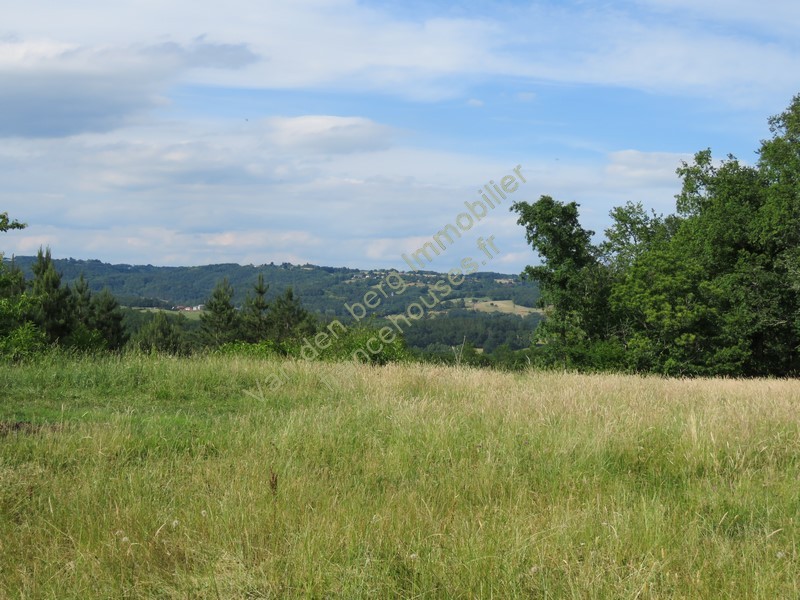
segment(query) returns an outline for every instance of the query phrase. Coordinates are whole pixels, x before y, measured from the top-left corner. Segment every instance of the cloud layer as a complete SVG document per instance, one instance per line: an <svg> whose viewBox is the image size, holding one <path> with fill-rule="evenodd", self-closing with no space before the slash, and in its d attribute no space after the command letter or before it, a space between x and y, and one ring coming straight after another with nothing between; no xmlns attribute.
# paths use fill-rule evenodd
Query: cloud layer
<svg viewBox="0 0 800 600"><path fill-rule="evenodd" d="M782 109L800 88L800 9L792 2L775 2L768 9L742 1L634 0L614 4L587 2L503 2L471 7L444 3L414 11L401 4L329 0L246 2L99 3L91 0L77 5L45 0L36 12L21 4L7 7L0 29L0 208L31 224L30 229L3 236L6 252L30 253L41 244L51 244L56 255L159 264L290 261L353 266L404 266L398 258L460 212L479 186L522 163L530 182L517 199L534 200L542 193L580 202L587 226L602 231L611 206L639 200L667 212L679 185L674 168L699 148L715 144L721 152L755 146L767 116ZM499 263L514 272L532 260L514 216L503 209L476 226L475 235L497 235L504 253ZM457 262L455 252L434 266L445 270ZM458 253L471 251L469 237L460 242ZM636 119L646 113L647 128Z"/></svg>

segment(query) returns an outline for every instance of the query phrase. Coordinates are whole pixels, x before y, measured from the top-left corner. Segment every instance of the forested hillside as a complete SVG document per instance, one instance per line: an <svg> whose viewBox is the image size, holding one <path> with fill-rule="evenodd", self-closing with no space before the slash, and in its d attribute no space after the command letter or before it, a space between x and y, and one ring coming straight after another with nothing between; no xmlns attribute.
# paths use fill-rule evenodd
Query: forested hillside
<svg viewBox="0 0 800 600"><path fill-rule="evenodd" d="M324 345L326 357L351 357L360 351L362 360L384 362L411 353L423 358L479 364L521 365L527 363L526 355L541 315L531 309L538 301L538 286L514 276L479 272L462 277L451 286L444 283L445 275L429 272L364 271L344 268L285 265L242 266L233 264L196 267L162 267L106 264L96 260L52 259L49 249L34 257L16 257L0 270L8 305L2 307L4 340L0 353L16 358L36 353L50 344L78 350L119 349L125 346L141 350L183 354L210 349L240 352L300 354L306 340L325 336L332 323L340 323L334 348ZM378 342L378 332L392 322L391 318L404 320L386 343ZM414 307L421 309L424 315L413 314Z"/></svg>
<svg viewBox="0 0 800 600"><path fill-rule="evenodd" d="M62 275L64 283L72 285L83 274L93 292L108 288L124 306L155 306L167 308L177 305L195 306L205 302L218 281L226 277L234 289L233 304L243 304L247 292L261 273L269 287L266 295L267 299L275 298L290 286L307 309L320 314L339 317L348 317L344 304L360 301L368 289L384 280L389 270L367 270L309 265L275 264L255 265L222 264L187 267L162 267L147 265L108 264L97 260L70 259L53 259L54 268ZM448 299L471 298L513 301L521 306L536 307L539 295L537 283L522 280L516 275L487 272L467 274L463 283L454 289ZM427 287L442 277L439 273L424 272L402 273L404 283L420 288L419 293L427 293ZM378 316L404 312L408 299L396 294L384 300L374 313ZM36 260L35 256L16 256L13 261L30 278Z"/></svg>

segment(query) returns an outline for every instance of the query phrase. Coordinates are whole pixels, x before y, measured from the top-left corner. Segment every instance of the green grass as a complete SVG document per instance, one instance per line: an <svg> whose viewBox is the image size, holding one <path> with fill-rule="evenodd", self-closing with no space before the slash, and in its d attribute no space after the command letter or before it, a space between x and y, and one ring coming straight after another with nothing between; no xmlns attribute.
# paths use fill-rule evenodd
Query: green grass
<svg viewBox="0 0 800 600"><path fill-rule="evenodd" d="M95 359L50 358L36 364L0 367L0 598L268 598L272 597L415 598L799 598L798 527L800 516L800 383L793 381L680 380L545 373L512 374L426 365L370 366L218 357L179 359L130 356ZM332 392L321 382L334 381Z"/></svg>

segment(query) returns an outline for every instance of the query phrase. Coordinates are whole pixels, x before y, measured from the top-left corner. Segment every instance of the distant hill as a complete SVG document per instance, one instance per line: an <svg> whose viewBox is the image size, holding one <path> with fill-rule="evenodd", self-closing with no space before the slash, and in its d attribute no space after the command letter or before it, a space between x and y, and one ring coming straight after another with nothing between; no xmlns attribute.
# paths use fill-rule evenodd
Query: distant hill
<svg viewBox="0 0 800 600"><path fill-rule="evenodd" d="M370 313L379 316L404 312L414 297L428 293L428 287L447 275L431 272L401 273L402 281L414 288L392 295L386 280L390 270L368 270L310 265L275 264L259 265L222 264L188 267L161 267L149 265L110 264L95 260L78 260L69 258L53 260L64 281L71 284L83 273L93 290L98 291L106 287L125 305L151 307L194 306L205 302L217 282L226 276L235 289L234 303L241 304L261 272L269 286L269 297L273 297L291 286L308 310L333 317L348 317L345 303L362 302L369 288L384 283L384 289L389 292ZM468 309L475 305L485 309L486 304L474 303L473 299L481 301L507 301L502 306L523 307L535 307L539 296L537 283L523 281L516 275L481 272L470 275L448 295L444 309ZM32 277L31 266L37 258L30 256L18 256L13 259L28 277Z"/></svg>

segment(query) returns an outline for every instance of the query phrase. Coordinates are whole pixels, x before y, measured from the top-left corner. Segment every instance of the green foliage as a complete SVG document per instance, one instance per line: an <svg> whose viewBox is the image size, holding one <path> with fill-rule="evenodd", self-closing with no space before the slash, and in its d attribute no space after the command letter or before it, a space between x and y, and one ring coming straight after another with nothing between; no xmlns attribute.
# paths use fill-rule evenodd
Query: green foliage
<svg viewBox="0 0 800 600"><path fill-rule="evenodd" d="M10 219L7 212L2 212L0 215L0 232L6 232L10 230L20 230L26 228L28 224L22 223L15 219Z"/></svg>
<svg viewBox="0 0 800 600"><path fill-rule="evenodd" d="M542 265L526 269L526 274L541 281L543 301L549 305L546 319L536 332L539 344L533 353L534 363L586 369L611 368L676 375L797 375L800 371L800 136L800 95L785 112L769 120L773 138L762 142L757 166L743 165L733 156L716 163L709 149L696 153L693 163L683 163L677 172L683 183L677 198L677 216L648 215L639 203L612 209L613 224L606 232L606 239L596 250L589 242L590 233L579 228L576 204L560 204L545 196L537 204L516 203L512 208L518 212L530 243L542 258Z"/></svg>
<svg viewBox="0 0 800 600"><path fill-rule="evenodd" d="M22 273L13 262L7 267L3 260L3 255L0 251L0 360L17 361L33 357L44 351L47 346L47 339L43 332L26 317L37 309L37 303L25 293L25 281ZM11 220L6 211L0 214L0 232L24 229L27 225L16 220Z"/></svg>
<svg viewBox="0 0 800 600"><path fill-rule="evenodd" d="M31 295L34 301L32 306L31 317L34 322L44 333L50 343L56 343L67 338L72 328L72 298L69 288L61 286L61 276L56 270L52 262L50 248L43 252L40 247L37 256L37 262L33 268L34 278L31 284Z"/></svg>
<svg viewBox="0 0 800 600"><path fill-rule="evenodd" d="M85 278L82 273L80 278L71 289L73 314L74 319L87 327L91 327L94 317L94 313L92 303L92 293Z"/></svg>
<svg viewBox="0 0 800 600"><path fill-rule="evenodd" d="M143 352L152 353L161 353L173 355L183 354L186 350L186 345L182 331L162 311L158 311L150 321L141 327L131 339L132 346Z"/></svg>
<svg viewBox="0 0 800 600"><path fill-rule="evenodd" d="M331 339L331 345L320 353L322 357L329 360L350 360L377 365L405 361L410 358L410 354L405 344L403 337L394 330L388 331L385 327L381 338L381 328L367 324L362 324L357 326L348 328L346 332L337 334L337 337Z"/></svg>
<svg viewBox="0 0 800 600"><path fill-rule="evenodd" d="M615 272L619 272L631 267L635 262L658 242L670 237L671 232L666 219L653 213L648 215L641 203L627 203L622 207L614 207L609 214L613 221L612 226L605 230L605 241L599 246L605 263Z"/></svg>
<svg viewBox="0 0 800 600"><path fill-rule="evenodd" d="M259 273L257 281L253 286L252 295L248 294L245 300L241 318L242 334L243 339L249 342L259 342L267 339L270 333L270 328L269 303L266 298L269 287L265 282L263 273Z"/></svg>
<svg viewBox="0 0 800 600"><path fill-rule="evenodd" d="M314 318L302 305L300 299L295 296L292 288L287 288L282 296L278 296L272 303L265 321L268 338L274 340L277 344L281 344L291 339L303 338L316 332L316 322Z"/></svg>
<svg viewBox="0 0 800 600"><path fill-rule="evenodd" d="M491 353L504 344L509 346L512 350L521 350L530 346L537 324L542 317L537 313L522 317L517 315L498 313L482 313L469 310L454 310L442 315L437 315L433 318L427 318L414 322L413 327L406 328L403 333L405 341L409 347L426 352L441 354L443 345L445 354L451 353L450 347L460 344L465 339L475 346L482 348L484 352Z"/></svg>
<svg viewBox="0 0 800 600"><path fill-rule="evenodd" d="M525 227L527 240L542 259L542 265L526 268L524 275L539 282L541 290L541 305L548 307L547 318L537 327L537 342L547 347L544 357L549 357L548 361L566 368L575 366L571 351L572 347L602 338L606 326L608 277L599 260L600 250L590 243L594 232L581 228L578 219L578 207L576 203L563 204L543 195L537 203L515 202L510 208L519 214L518 224Z"/></svg>
<svg viewBox="0 0 800 600"><path fill-rule="evenodd" d="M26 284L23 272L21 271L13 260L7 266L2 260L2 254L0 251L0 298L14 298L23 294L26 290Z"/></svg>
<svg viewBox="0 0 800 600"><path fill-rule="evenodd" d="M232 301L234 290L226 277L222 281L218 282L206 303L205 310L201 316L202 328L204 339L207 345L213 348L236 339L239 333L239 318Z"/></svg>
<svg viewBox="0 0 800 600"><path fill-rule="evenodd" d="M117 301L108 289L104 289L92 298L90 327L98 332L109 350L119 350L124 346L128 338L122 322L123 316Z"/></svg>
<svg viewBox="0 0 800 600"><path fill-rule="evenodd" d="M19 357L34 354L47 344L83 351L114 350L120 349L126 341L127 335L122 324L122 315L115 297L106 290L93 297L87 281L82 275L73 288L62 284L61 274L57 272L49 248L45 251L40 248L36 262L32 267L34 279L26 284L22 271L12 262L10 267L0 263L0 298L3 302L0 311L1 353L6 356ZM24 225L16 221L10 221L4 212L0 217L0 230L21 229Z"/></svg>
<svg viewBox="0 0 800 600"><path fill-rule="evenodd" d="M25 315L30 311L33 303L30 297L24 294L14 298L0 298L0 359L15 361L32 357L42 352L47 346L46 335L33 323L25 319Z"/></svg>

